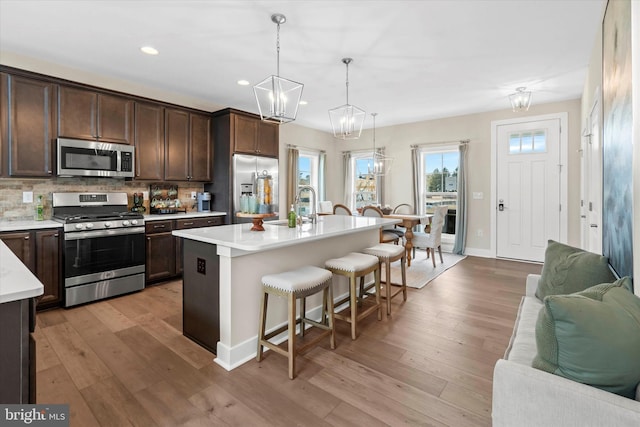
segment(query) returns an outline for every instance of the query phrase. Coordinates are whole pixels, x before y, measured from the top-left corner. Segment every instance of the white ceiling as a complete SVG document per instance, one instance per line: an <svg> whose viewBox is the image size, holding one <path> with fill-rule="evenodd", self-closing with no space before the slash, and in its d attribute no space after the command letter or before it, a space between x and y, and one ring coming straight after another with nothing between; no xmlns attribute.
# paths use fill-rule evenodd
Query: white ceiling
<svg viewBox="0 0 640 427"><path fill-rule="evenodd" d="M377 112L376 127L508 108L508 95L521 85L533 90L533 104L579 98L606 0L551 0L347 1L228 1L128 0L112 1L0 0L0 63L4 53L23 56L198 99L216 109L222 105L257 113L252 87L235 84L241 78L256 84L276 71L276 25L269 20L272 13L283 13L288 20L281 28L280 76L304 83L303 99L309 103L299 109L297 124L330 132L328 110L346 103L344 56L355 59L349 68L349 102L369 112ZM153 45L161 54L149 57L138 50L142 45ZM369 115L364 127L373 126Z"/></svg>

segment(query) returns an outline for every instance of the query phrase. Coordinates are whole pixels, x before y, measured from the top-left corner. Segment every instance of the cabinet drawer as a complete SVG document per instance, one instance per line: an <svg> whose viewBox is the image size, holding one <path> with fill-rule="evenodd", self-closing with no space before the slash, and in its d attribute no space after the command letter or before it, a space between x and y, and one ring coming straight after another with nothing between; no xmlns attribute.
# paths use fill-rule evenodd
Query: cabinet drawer
<svg viewBox="0 0 640 427"><path fill-rule="evenodd" d="M150 221L145 223L145 230L147 234L157 233L162 232L168 232L173 230L173 220L166 220L164 221Z"/></svg>
<svg viewBox="0 0 640 427"><path fill-rule="evenodd" d="M222 224L222 220L221 217L208 217L204 218L196 218L176 220L176 230L185 229L196 228L213 226Z"/></svg>

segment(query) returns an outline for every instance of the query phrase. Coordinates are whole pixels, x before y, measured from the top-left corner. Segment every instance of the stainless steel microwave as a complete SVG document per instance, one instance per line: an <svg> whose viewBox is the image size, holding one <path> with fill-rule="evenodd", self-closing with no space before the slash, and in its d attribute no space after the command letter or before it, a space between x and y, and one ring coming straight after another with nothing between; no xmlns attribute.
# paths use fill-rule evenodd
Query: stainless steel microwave
<svg viewBox="0 0 640 427"><path fill-rule="evenodd" d="M57 175L64 177L70 176L101 177L134 177L134 147L129 145L105 143L92 141L57 138Z"/></svg>

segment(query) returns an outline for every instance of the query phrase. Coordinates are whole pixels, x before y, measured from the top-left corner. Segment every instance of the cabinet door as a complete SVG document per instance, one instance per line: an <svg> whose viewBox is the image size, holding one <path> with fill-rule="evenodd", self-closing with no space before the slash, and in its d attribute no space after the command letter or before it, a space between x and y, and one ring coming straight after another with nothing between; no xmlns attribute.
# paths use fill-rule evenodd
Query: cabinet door
<svg viewBox="0 0 640 427"><path fill-rule="evenodd" d="M146 239L146 281L149 282L172 277L175 275L175 238L169 231L168 233L147 234Z"/></svg>
<svg viewBox="0 0 640 427"><path fill-rule="evenodd" d="M162 181L164 178L164 109L158 105L139 103L135 103L135 144L136 178L144 180L158 180Z"/></svg>
<svg viewBox="0 0 640 427"><path fill-rule="evenodd" d="M165 180L182 181L188 180L189 172L189 114L187 111L171 109L165 109Z"/></svg>
<svg viewBox="0 0 640 427"><path fill-rule="evenodd" d="M279 126L276 124L259 121L258 144L257 154L262 156L279 157Z"/></svg>
<svg viewBox="0 0 640 427"><path fill-rule="evenodd" d="M254 118L248 117L241 115L233 115L234 139L234 152L252 154L256 154L256 143L258 136L258 126L259 122Z"/></svg>
<svg viewBox="0 0 640 427"><path fill-rule="evenodd" d="M9 172L10 176L41 177L51 177L53 173L53 147L55 138L56 92L56 86L51 83L22 77L8 76L9 88L9 114L7 135L10 155Z"/></svg>
<svg viewBox="0 0 640 427"><path fill-rule="evenodd" d="M9 75L5 73L0 73L0 177L8 177L8 126L9 120L8 116L9 112L8 104L9 100L8 91L8 87Z"/></svg>
<svg viewBox="0 0 640 427"><path fill-rule="evenodd" d="M189 177L190 181L199 181L210 182L212 174L212 146L210 132L211 120L209 116L196 114L190 114L190 151L191 165Z"/></svg>
<svg viewBox="0 0 640 427"><path fill-rule="evenodd" d="M35 273L35 243L31 237L31 233L28 231L23 232L8 232L0 234L0 238L7 246L25 265L30 271Z"/></svg>
<svg viewBox="0 0 640 427"><path fill-rule="evenodd" d="M37 308L39 309L54 306L60 303L62 299L60 275L61 256L60 245L60 230L55 229L51 230L35 231L36 249L36 275L44 286L44 292L42 297L38 302Z"/></svg>
<svg viewBox="0 0 640 427"><path fill-rule="evenodd" d="M183 238L177 237L174 236L175 248L175 275L183 275Z"/></svg>
<svg viewBox="0 0 640 427"><path fill-rule="evenodd" d="M134 104L133 100L118 96L98 94L97 125L97 136L100 141L125 144L133 144L133 121Z"/></svg>
<svg viewBox="0 0 640 427"><path fill-rule="evenodd" d="M97 117L97 94L93 92L73 87L60 86L59 91L59 99L58 136L63 137L86 139L96 139L98 134L96 121Z"/></svg>

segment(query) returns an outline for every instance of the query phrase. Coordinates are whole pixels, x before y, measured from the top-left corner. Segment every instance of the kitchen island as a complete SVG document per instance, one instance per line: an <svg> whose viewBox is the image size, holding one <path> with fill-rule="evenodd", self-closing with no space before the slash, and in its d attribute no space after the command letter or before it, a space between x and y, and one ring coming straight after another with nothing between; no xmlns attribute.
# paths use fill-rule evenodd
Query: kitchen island
<svg viewBox="0 0 640 427"><path fill-rule="evenodd" d="M264 224L265 231L250 231L252 224L238 224L189 230L173 231L173 235L184 238L183 330L185 335L193 339L216 354L215 362L230 371L256 356L258 325L262 292L261 277L266 274L278 273L305 265L323 267L326 260L371 246L379 242L379 230L382 225L400 223L398 219L330 215L319 217L317 224L307 223L295 228L288 228L286 221L272 221ZM272 330L286 323L287 306L284 299L275 298L270 301L267 330ZM334 299L338 300L348 293L348 284L344 277L334 277ZM319 319L321 299L319 294L307 299L307 311L311 313L310 317Z"/></svg>

